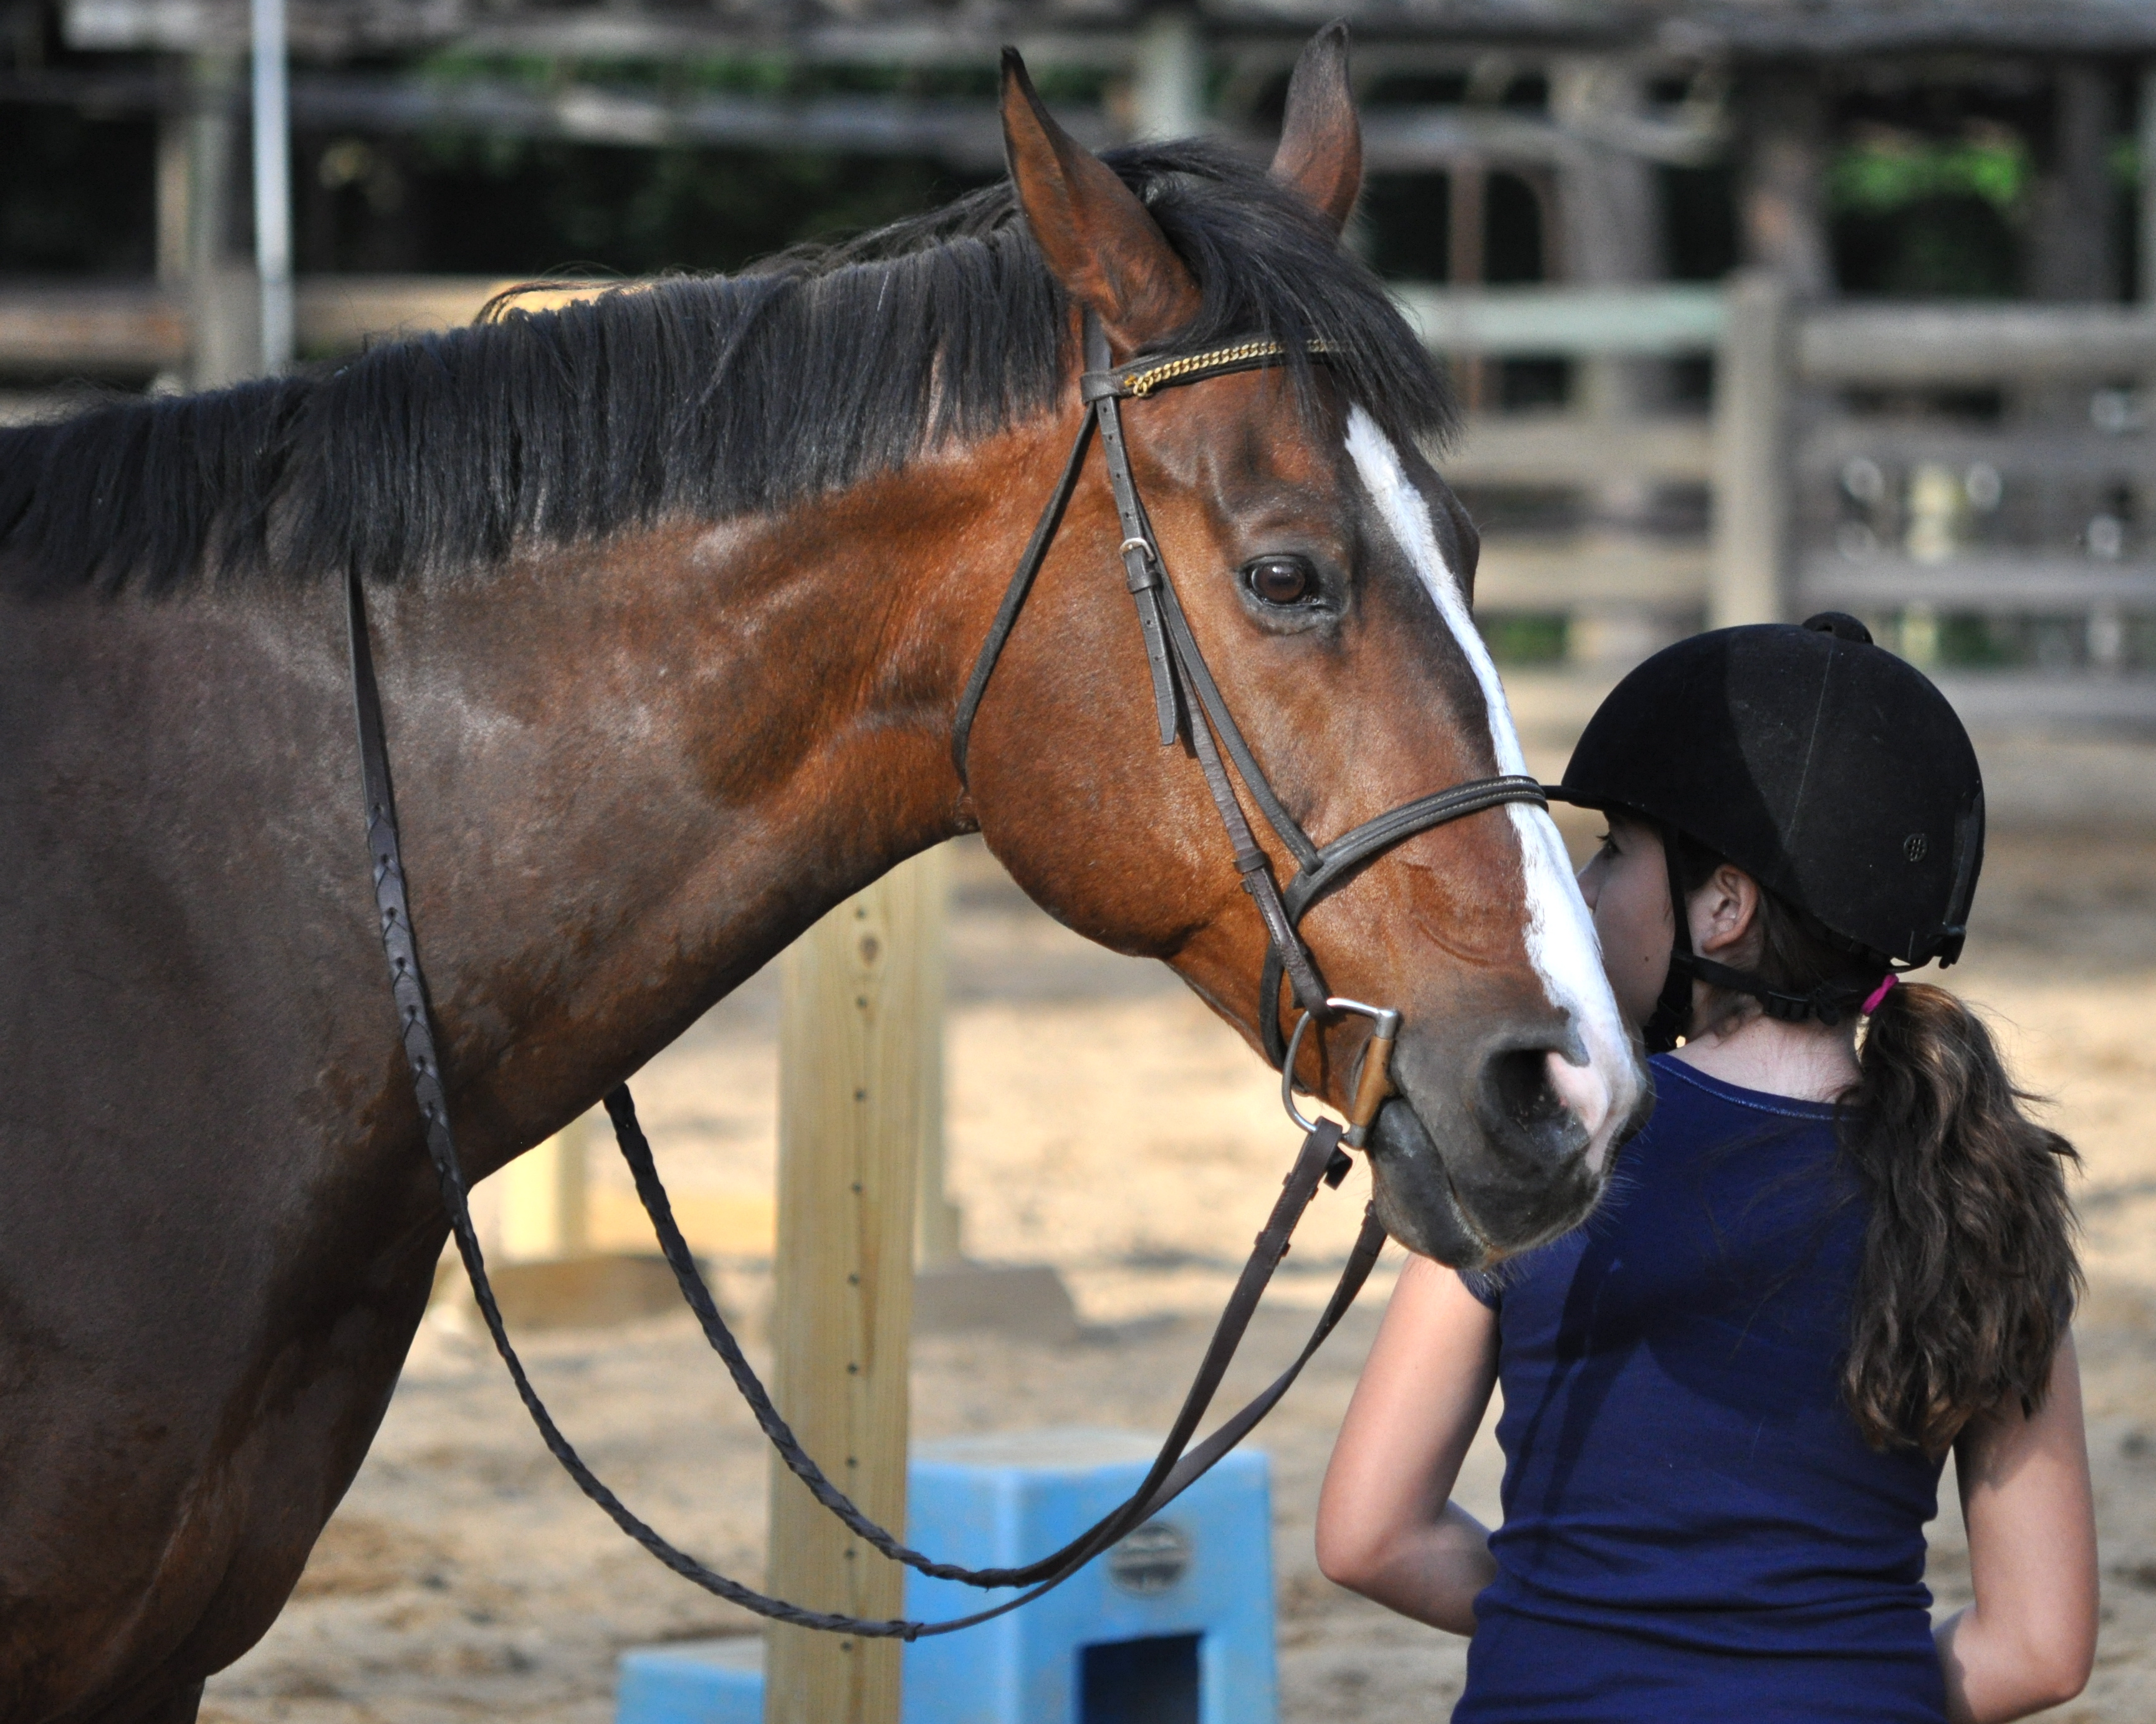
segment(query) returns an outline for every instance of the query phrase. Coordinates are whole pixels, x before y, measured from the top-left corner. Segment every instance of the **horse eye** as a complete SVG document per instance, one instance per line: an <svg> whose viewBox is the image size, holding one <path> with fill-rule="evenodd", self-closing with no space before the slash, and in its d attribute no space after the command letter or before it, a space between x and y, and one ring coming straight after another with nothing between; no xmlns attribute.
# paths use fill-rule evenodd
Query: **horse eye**
<svg viewBox="0 0 2156 1724"><path fill-rule="evenodd" d="M1312 597L1317 585L1315 572L1306 559L1294 556L1271 556L1257 559L1246 566L1245 575L1251 591L1262 600L1274 605L1292 605Z"/></svg>

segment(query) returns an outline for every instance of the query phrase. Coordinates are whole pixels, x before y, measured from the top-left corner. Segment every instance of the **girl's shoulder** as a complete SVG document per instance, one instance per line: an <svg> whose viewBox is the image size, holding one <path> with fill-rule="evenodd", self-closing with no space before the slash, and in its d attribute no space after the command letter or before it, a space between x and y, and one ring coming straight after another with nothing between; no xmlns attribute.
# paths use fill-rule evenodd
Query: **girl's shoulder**
<svg viewBox="0 0 2156 1724"><path fill-rule="evenodd" d="M1656 1083L1656 1106L1641 1137L1671 1122L1668 1116L1676 1115L1689 1125L1719 1117L1754 1116L1830 1126L1839 1112L1835 1104L1742 1087L1705 1073L1672 1053L1654 1055L1649 1062Z"/></svg>

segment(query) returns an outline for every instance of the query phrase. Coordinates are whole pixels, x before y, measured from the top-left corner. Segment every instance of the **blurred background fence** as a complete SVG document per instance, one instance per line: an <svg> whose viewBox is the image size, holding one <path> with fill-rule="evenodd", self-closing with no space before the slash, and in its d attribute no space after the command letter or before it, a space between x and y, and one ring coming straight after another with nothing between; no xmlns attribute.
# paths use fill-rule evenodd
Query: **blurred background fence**
<svg viewBox="0 0 2156 1724"><path fill-rule="evenodd" d="M1356 243L1456 372L1466 426L1439 460L1486 531L1476 605L1530 731L1559 742L1630 664L1697 626L1847 608L1938 678L1976 724L2144 729L2156 723L2156 557L2149 421L2155 395L2156 8L2101 0L1911 8L1882 0L1618 0L1554 12L1530 0L1270 8L1049 0L947 10L916 3L702 5L686 0L297 0L290 7L298 344L316 359L383 334L464 321L501 285L536 275L719 267L928 206L998 174L994 49L1014 39L1071 126L1090 143L1205 131L1233 147L1265 149L1300 39L1339 9L1354 23L1370 176ZM233 0L0 0L0 414L49 413L83 379L123 388L202 387L259 368L246 197L245 6Z"/></svg>

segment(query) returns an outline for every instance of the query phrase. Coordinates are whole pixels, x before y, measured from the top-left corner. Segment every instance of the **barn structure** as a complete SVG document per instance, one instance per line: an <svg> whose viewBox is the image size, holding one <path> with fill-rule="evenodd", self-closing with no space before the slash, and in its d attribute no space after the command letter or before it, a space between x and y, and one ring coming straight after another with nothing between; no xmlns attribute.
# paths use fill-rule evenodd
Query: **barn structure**
<svg viewBox="0 0 2156 1724"><path fill-rule="evenodd" d="M1993 0L1407 0L1407 3L1139 5L1120 0L990 4L543 3L543 0L297 0L290 8L294 123L316 193L364 169L340 142L456 131L647 148L686 145L926 158L970 175L1000 167L992 76L999 45L1015 42L1088 143L1204 131L1259 147L1276 118L1289 64L1309 30L1339 13L1353 25L1374 197L1409 206L1373 211L1405 273L1472 285L1491 279L1638 285L1740 261L1770 269L1803 296L1833 295L1838 275L1827 211L1836 146L1867 132L2008 132L2033 183L2022 223L2020 290L2046 300L2116 300L2150 272L2124 254L2151 224L2121 220L2118 157L2156 53L2156 12L2132 0L2066 0L2038 8ZM156 115L157 267L167 280L213 263L243 223L217 219L240 163L245 0L14 0L0 105L69 106L90 116ZM1732 257L1672 256L1670 171L1718 170L1730 177L1738 241Z"/></svg>

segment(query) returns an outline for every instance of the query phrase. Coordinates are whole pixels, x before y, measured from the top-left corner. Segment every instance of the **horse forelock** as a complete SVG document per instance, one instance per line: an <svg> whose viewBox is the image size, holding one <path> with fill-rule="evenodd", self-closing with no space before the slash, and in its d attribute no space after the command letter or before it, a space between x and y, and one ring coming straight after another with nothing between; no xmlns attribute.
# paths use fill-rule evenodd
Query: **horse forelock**
<svg viewBox="0 0 2156 1724"><path fill-rule="evenodd" d="M105 400L59 422L0 429L0 578L19 591L182 589L211 578L341 577L387 582L501 563L521 546L596 541L675 516L717 520L777 510L902 466L931 447L983 439L1055 407L1073 367L1068 301L1043 263L1006 182L841 245L794 249L732 277L667 277L539 313L509 309L477 326L381 346L336 366L192 396ZM1314 423L1304 344L1322 340L1337 382L1394 438L1430 438L1450 429L1450 407L1438 370L1373 277L1297 198L1240 156L1201 143L1137 146L1106 158L1142 198L1201 286L1203 308L1168 351L1194 351L1235 336L1270 336L1291 346L1298 399Z"/></svg>

